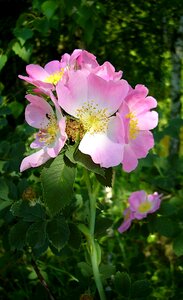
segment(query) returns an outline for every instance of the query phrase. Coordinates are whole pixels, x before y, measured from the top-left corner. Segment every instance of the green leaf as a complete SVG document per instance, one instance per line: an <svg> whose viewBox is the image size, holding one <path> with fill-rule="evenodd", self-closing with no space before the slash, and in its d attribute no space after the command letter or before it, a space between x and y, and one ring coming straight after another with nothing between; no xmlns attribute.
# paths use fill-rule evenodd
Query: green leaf
<svg viewBox="0 0 183 300"><path fill-rule="evenodd" d="M119 272L119 271L115 274L114 281L115 291L121 295L126 296L124 297L129 297L131 288L131 280L128 274L129 273L123 272Z"/></svg>
<svg viewBox="0 0 183 300"><path fill-rule="evenodd" d="M24 108L23 104L20 103L16 101L14 101L9 104L9 108L11 109L12 114L16 120L19 116L20 116L24 109Z"/></svg>
<svg viewBox="0 0 183 300"><path fill-rule="evenodd" d="M148 280L139 280L135 281L132 285L132 291L131 295L133 300L133 296L136 300L136 298L147 297L151 294L152 290L152 289Z"/></svg>
<svg viewBox="0 0 183 300"><path fill-rule="evenodd" d="M23 60L28 63L29 61L30 56L32 53L32 47L27 48L23 47L17 42L15 42L12 47L12 49L15 53L16 54Z"/></svg>
<svg viewBox="0 0 183 300"><path fill-rule="evenodd" d="M28 202L20 200L15 202L14 202L10 210L13 215L17 217L21 217L25 220L23 221L31 222L38 221L45 218L45 213L42 206L39 204L38 203L33 206L30 206Z"/></svg>
<svg viewBox="0 0 183 300"><path fill-rule="evenodd" d="M18 250L22 250L25 244L26 240L26 235L27 229L28 229L30 224L26 222L23 221L19 221L18 223L13 226L10 230L9 236L9 240L12 251L13 250L17 249Z"/></svg>
<svg viewBox="0 0 183 300"><path fill-rule="evenodd" d="M172 236L174 232L174 225L171 219L166 217L158 217L157 219L156 217L155 223L155 227L158 232L162 235L168 237L172 237Z"/></svg>
<svg viewBox="0 0 183 300"><path fill-rule="evenodd" d="M41 179L43 190L44 201L50 212L53 215L57 214L63 208L72 200L73 194L73 186L75 178L76 169L75 165L66 159L63 158L63 153L55 158L49 167L45 167L42 171L41 175Z"/></svg>
<svg viewBox="0 0 183 300"><path fill-rule="evenodd" d="M183 254L183 234L182 234L178 236L174 239L173 244L173 249L174 253L178 256L182 256Z"/></svg>
<svg viewBox="0 0 183 300"><path fill-rule="evenodd" d="M106 232L109 227L112 226L113 222L113 221L108 218L99 218L101 219L97 219L96 222L95 229L95 233L97 237L101 237L108 234L106 233L108 232Z"/></svg>
<svg viewBox="0 0 183 300"><path fill-rule="evenodd" d="M4 67L6 63L8 58L7 55L3 54L0 54L0 71L1 71L3 67Z"/></svg>
<svg viewBox="0 0 183 300"><path fill-rule="evenodd" d="M9 206L12 204L12 200L0 200L0 211Z"/></svg>
<svg viewBox="0 0 183 300"><path fill-rule="evenodd" d="M47 225L47 231L48 237L50 241L53 245L58 251L64 247L67 242L68 242L70 233L68 225L65 220L64 217L56 217L58 218L53 218Z"/></svg>
<svg viewBox="0 0 183 300"><path fill-rule="evenodd" d="M9 195L8 197L9 191L9 190L8 186L4 180L0 179L0 199L7 200L9 200Z"/></svg>
<svg viewBox="0 0 183 300"><path fill-rule="evenodd" d="M75 249L79 249L79 248L81 244L81 233L75 224L69 224L69 228L70 234L68 243L69 245L70 246Z"/></svg>
<svg viewBox="0 0 183 300"><path fill-rule="evenodd" d="M78 146L77 144L73 146L69 146L65 154L69 159L70 161L74 163L78 163L80 165L84 167L90 171L91 171L100 175L105 176L105 171L104 169L100 167L100 165L94 163L89 155L84 154L78 150Z"/></svg>
<svg viewBox="0 0 183 300"><path fill-rule="evenodd" d="M58 5L59 4L55 2L57 1L46 1L41 5L41 9L44 15L49 19L54 15L56 8L57 10Z"/></svg>
<svg viewBox="0 0 183 300"><path fill-rule="evenodd" d="M82 224L78 224L77 226L80 231L87 237L91 236L90 235L89 229L85 226L87 225Z"/></svg>
<svg viewBox="0 0 183 300"><path fill-rule="evenodd" d="M89 277L93 274L92 269L92 267L88 264L85 262L79 262L77 265L80 269L83 276L85 277Z"/></svg>
<svg viewBox="0 0 183 300"><path fill-rule="evenodd" d="M115 269L116 269L114 265L108 264L101 264L99 269L100 271L101 276L102 274L102 279L104 280L109 278L115 273Z"/></svg>
<svg viewBox="0 0 183 300"><path fill-rule="evenodd" d="M163 215L164 216L170 216L176 213L177 211L177 207L175 205L168 202L162 202L160 209L159 209L158 213Z"/></svg>
<svg viewBox="0 0 183 300"><path fill-rule="evenodd" d="M111 168L104 169L103 167L104 173L102 176L98 174L95 174L98 181L104 186L108 187L112 187L113 171L113 169Z"/></svg>
<svg viewBox="0 0 183 300"><path fill-rule="evenodd" d="M33 35L33 31L31 29L27 28L15 28L13 32L14 34L20 42L21 46L23 46L27 40L31 38Z"/></svg>
<svg viewBox="0 0 183 300"><path fill-rule="evenodd" d="M29 245L34 248L38 248L42 247L45 243L46 237L46 228L47 222L45 221L41 221L32 224L27 231L26 236L26 240Z"/></svg>

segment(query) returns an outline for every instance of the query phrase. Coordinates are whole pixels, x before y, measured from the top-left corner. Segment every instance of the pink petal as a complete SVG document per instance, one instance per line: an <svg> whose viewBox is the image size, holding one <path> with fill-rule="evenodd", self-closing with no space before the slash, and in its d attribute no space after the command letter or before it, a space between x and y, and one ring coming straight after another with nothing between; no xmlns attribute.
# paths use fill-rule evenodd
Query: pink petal
<svg viewBox="0 0 183 300"><path fill-rule="evenodd" d="M108 81L110 80L114 80L115 81L120 80L120 79L122 76L122 71L116 72L115 73L115 68L113 66L110 62L105 62L103 65L99 66L93 71L94 73L95 74L104 79Z"/></svg>
<svg viewBox="0 0 183 300"><path fill-rule="evenodd" d="M150 131L140 131L136 139L134 139L130 140L129 145L129 146L133 152L135 154L136 158L142 158L147 156L148 152L152 147L153 149L154 144L154 140L153 135Z"/></svg>
<svg viewBox="0 0 183 300"><path fill-rule="evenodd" d="M32 167L37 167L43 164L50 159L50 156L42 149L37 152L30 155L23 159L23 160L20 167L20 172L22 172Z"/></svg>
<svg viewBox="0 0 183 300"><path fill-rule="evenodd" d="M49 76L49 74L40 66L36 64L29 64L28 66L27 64L26 70L27 74L34 79L42 81L44 81L45 78Z"/></svg>
<svg viewBox="0 0 183 300"><path fill-rule="evenodd" d="M137 191L132 193L129 198L128 200L129 202L131 211L136 212L138 209L140 204L146 201L147 199L147 193L145 191L141 190L142 191Z"/></svg>
<svg viewBox="0 0 183 300"><path fill-rule="evenodd" d="M140 115L140 114L148 111L152 109L153 108L157 107L157 102L155 98L149 96L149 97L144 98L140 98L138 101L132 102L133 101L129 102L128 103L130 110L131 111L135 113L135 115Z"/></svg>
<svg viewBox="0 0 183 300"><path fill-rule="evenodd" d="M150 111L146 112L138 116L138 126L140 129L141 130L149 130L153 129L157 126L158 122L158 113L155 111Z"/></svg>
<svg viewBox="0 0 183 300"><path fill-rule="evenodd" d="M58 137L52 145L48 145L48 147L46 147L46 151L49 156L53 158L57 156L63 147L65 143L63 143L63 141L60 136L59 139Z"/></svg>
<svg viewBox="0 0 183 300"><path fill-rule="evenodd" d="M123 154L123 145L118 143L115 143L111 140L104 134L91 134L87 133L80 142L79 149L82 153L90 155L95 164L100 164L101 167L108 168L114 166L116 166L121 162Z"/></svg>
<svg viewBox="0 0 183 300"><path fill-rule="evenodd" d="M56 87L56 90L58 98L58 102L61 107L69 114L73 116L77 117L78 111L77 113L78 108L81 108L84 103L87 102L88 88L87 77L86 73L81 71L77 71L77 75L76 76L76 71L70 71L69 76L69 80L66 87L62 81L59 81Z"/></svg>
<svg viewBox="0 0 183 300"><path fill-rule="evenodd" d="M37 128L41 128L45 127L48 123L49 121L47 117L47 114L52 114L53 112L53 111L50 105L42 98L41 97L29 94L25 98L31 103L26 107L25 112L25 118L27 123L31 126Z"/></svg>
<svg viewBox="0 0 183 300"><path fill-rule="evenodd" d="M122 162L123 166L123 170L126 172L130 172L136 168L138 164L138 162L137 158L135 154L131 148L129 144L125 145L124 150L124 154Z"/></svg>
<svg viewBox="0 0 183 300"><path fill-rule="evenodd" d="M99 105L99 108L104 109L106 108L107 112L109 116L113 114L117 111L128 92L129 88L128 82L124 80L116 81L117 82L111 81L107 81L91 73L88 77L88 100L90 101L92 100Z"/></svg>
<svg viewBox="0 0 183 300"><path fill-rule="evenodd" d="M46 64L44 68L45 70L48 74L47 76L49 76L49 74L54 74L52 73L60 72L61 70L61 63L57 60L53 60L55 61L52 61Z"/></svg>

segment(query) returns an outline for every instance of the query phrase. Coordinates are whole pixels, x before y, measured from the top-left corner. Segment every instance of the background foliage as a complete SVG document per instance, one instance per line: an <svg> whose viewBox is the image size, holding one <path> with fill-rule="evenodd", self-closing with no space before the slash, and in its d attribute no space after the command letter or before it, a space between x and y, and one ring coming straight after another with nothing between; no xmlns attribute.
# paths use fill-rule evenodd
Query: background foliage
<svg viewBox="0 0 183 300"><path fill-rule="evenodd" d="M158 128L154 130L155 146L146 159L140 161L138 168L130 174L125 174L119 166L114 169L113 194L109 198L105 187L101 191L98 210L103 213L98 216L96 231L103 253L103 260L100 267L108 299L182 299L183 251L182 217L183 213L183 141L182 98L183 20L183 4L178 0L125 1L53 0L13 0L1 0L0 21L0 133L0 233L1 237L0 252L0 299L51 299L51 292L56 299L91 299L95 292L94 284L91 280L91 267L84 256L83 247L84 239L75 224L83 220L87 214L87 207L85 203L86 188L82 179L82 166L83 162L79 161L72 203L68 204L66 191L61 215L50 215L42 201L42 187L45 178L51 170L45 167L26 171L22 175L19 171L20 163L24 156L29 153L29 146L34 130L25 124L24 117L26 83L18 79L18 74L25 75L25 68L28 63L36 63L43 66L49 61L60 58L65 52L71 53L75 48L83 48L93 53L101 64L108 59L118 70L123 69L123 77L129 81L133 87L138 83L145 84L149 89L149 93L157 99L160 120ZM164 199L159 212L133 225L129 231L121 235L117 231L127 199L132 191L144 189L148 192L157 191L164 194ZM67 166L71 172L70 181L75 170L74 161L72 166ZM54 163L62 166L62 159L67 159L69 153L65 158L61 157ZM93 166L89 164L89 168L93 171ZM44 286L44 279L48 285Z"/></svg>

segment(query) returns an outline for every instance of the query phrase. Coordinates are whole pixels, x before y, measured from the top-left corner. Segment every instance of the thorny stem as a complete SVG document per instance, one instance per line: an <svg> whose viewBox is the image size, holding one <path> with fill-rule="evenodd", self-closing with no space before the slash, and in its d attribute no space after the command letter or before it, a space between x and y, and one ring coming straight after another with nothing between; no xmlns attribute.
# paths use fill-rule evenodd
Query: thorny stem
<svg viewBox="0 0 183 300"><path fill-rule="evenodd" d="M96 209L96 204L97 196L100 186L98 181L93 188L92 188L88 171L86 169L85 172L85 180L88 191L89 197L89 229L90 235L88 238L88 249L91 261L91 262L94 278L98 292L100 296L100 300L106 300L106 299L103 286L101 279L101 275L99 271L98 265L97 244L95 238L94 232L95 232Z"/></svg>
<svg viewBox="0 0 183 300"><path fill-rule="evenodd" d="M55 299L52 294L47 284L40 271L37 265L35 260L32 257L31 259L31 263L34 269L34 270L36 273L39 280L42 285L46 290L49 296L50 300L55 300Z"/></svg>

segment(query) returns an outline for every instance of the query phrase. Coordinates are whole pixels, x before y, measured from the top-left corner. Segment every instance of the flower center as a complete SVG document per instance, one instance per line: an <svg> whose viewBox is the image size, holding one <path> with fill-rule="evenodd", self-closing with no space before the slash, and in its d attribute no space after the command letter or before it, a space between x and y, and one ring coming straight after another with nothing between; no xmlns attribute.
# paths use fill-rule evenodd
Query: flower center
<svg viewBox="0 0 183 300"><path fill-rule="evenodd" d="M106 109L100 109L98 108L98 104L95 104L94 101L89 101L91 102L85 102L81 108L77 110L77 116L79 120L83 127L84 131L90 133L90 134L101 133L106 131L109 119L106 112Z"/></svg>
<svg viewBox="0 0 183 300"><path fill-rule="evenodd" d="M141 203L138 208L138 211L141 213L145 213L149 211L152 207L152 204L150 202L146 201L142 203Z"/></svg>
<svg viewBox="0 0 183 300"><path fill-rule="evenodd" d="M44 128L40 129L37 135L38 138L40 142L44 143L44 144L48 145L54 142L55 141L58 130L58 125L56 120L54 116L52 115L48 115L49 123Z"/></svg>
<svg viewBox="0 0 183 300"><path fill-rule="evenodd" d="M62 77L64 73L64 68L62 68L61 71L56 72L52 74L45 78L44 82L49 83L56 85L58 82Z"/></svg>
<svg viewBox="0 0 183 300"><path fill-rule="evenodd" d="M130 139L136 139L136 138L138 135L139 129L138 125L138 121L134 113L131 112L127 114L126 117L127 118L129 118L130 119L129 124L129 135Z"/></svg>

